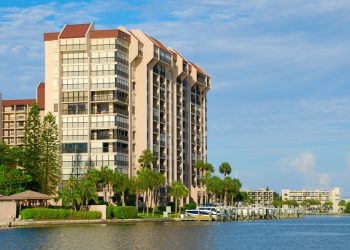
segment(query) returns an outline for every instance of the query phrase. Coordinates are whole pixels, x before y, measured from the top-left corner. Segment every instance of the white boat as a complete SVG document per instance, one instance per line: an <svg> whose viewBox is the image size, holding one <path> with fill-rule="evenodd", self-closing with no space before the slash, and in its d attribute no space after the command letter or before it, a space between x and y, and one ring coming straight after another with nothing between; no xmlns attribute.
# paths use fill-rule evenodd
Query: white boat
<svg viewBox="0 0 350 250"><path fill-rule="evenodd" d="M185 210L185 212L186 216L198 218L204 218L209 219L211 215L211 218L214 220L218 219L217 218L218 212L217 212L215 207L199 207L196 209Z"/></svg>

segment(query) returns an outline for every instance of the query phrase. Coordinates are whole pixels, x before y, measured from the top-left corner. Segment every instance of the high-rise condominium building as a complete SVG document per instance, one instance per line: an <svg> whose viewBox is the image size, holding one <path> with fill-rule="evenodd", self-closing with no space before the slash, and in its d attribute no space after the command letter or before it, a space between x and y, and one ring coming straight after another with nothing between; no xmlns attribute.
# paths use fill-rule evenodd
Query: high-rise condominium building
<svg viewBox="0 0 350 250"><path fill-rule="evenodd" d="M36 99L7 100L0 100L0 143L4 143L13 146L19 146L23 144L24 130L26 122L28 118L29 110L29 106L37 102L42 113L45 107L45 84L41 82L37 87L37 95Z"/></svg>
<svg viewBox="0 0 350 250"><path fill-rule="evenodd" d="M206 94L211 85L209 75L198 66L184 58L180 53L164 46L161 42L138 30L129 30L123 27L107 30L96 30L93 24L65 25L62 31L44 34L45 48L46 110L53 112L58 118L62 148L63 179L67 179L72 175L83 175L88 168L106 166L134 177L139 166L138 159L144 149L151 149L156 159L153 165L154 170L165 174L167 186L176 180L182 181L190 188L192 197L196 200L198 192L202 192L194 162L200 159L205 160L207 143L206 136Z"/></svg>

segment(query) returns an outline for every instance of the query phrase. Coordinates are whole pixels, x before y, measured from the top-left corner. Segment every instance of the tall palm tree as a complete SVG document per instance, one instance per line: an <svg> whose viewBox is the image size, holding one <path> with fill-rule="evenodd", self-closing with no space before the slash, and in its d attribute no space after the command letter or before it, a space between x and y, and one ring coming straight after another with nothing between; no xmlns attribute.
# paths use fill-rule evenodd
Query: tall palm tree
<svg viewBox="0 0 350 250"><path fill-rule="evenodd" d="M147 149L143 151L138 160L138 161L142 168L151 168L153 163L155 159L155 158L151 150L149 149Z"/></svg>
<svg viewBox="0 0 350 250"><path fill-rule="evenodd" d="M135 206L138 211L139 208L139 196L142 191L142 184L140 179L139 176L133 176L130 181L130 190L134 195L135 193Z"/></svg>
<svg viewBox="0 0 350 250"><path fill-rule="evenodd" d="M232 170L230 164L226 162L224 162L220 165L219 169L220 173L224 174L225 177L230 174Z"/></svg>
<svg viewBox="0 0 350 250"><path fill-rule="evenodd" d="M206 169L206 163L202 160L197 160L196 164L197 174L197 178L199 178L198 182L200 182L201 186L202 187L203 187L205 179L204 177L204 173ZM201 191L200 200L200 204L203 204L203 191ZM196 198L197 200L197 197Z"/></svg>
<svg viewBox="0 0 350 250"><path fill-rule="evenodd" d="M79 194L81 198L81 202L84 206L85 204L85 209L87 209L89 201L92 200L95 202L97 202L98 198L96 188L96 184L91 180L87 178L83 178L83 179L79 181L78 190ZM81 211L82 207L82 205L80 208Z"/></svg>
<svg viewBox="0 0 350 250"><path fill-rule="evenodd" d="M165 177L163 173L157 172L153 172L151 179L151 183L150 188L153 198L153 205L152 216L154 216L154 212L156 204L158 199L158 195L157 192L160 187L165 184Z"/></svg>
<svg viewBox="0 0 350 250"><path fill-rule="evenodd" d="M127 175L123 174L119 172L115 172L113 182L113 189L115 193L121 194L121 198L122 206L125 206L125 193L130 187L130 181Z"/></svg>
<svg viewBox="0 0 350 250"><path fill-rule="evenodd" d="M100 182L102 183L104 198L105 201L110 202L111 200L110 195L111 197L111 193L112 183L114 179L114 174L113 170L106 166L102 166L100 172ZM108 199L107 197L107 193L109 194Z"/></svg>
<svg viewBox="0 0 350 250"><path fill-rule="evenodd" d="M177 181L174 181L171 186L170 189L169 194L175 198L175 207L176 215L178 214L177 210L178 204L178 199L188 195L188 190L185 185L181 182ZM179 209L180 211L180 206Z"/></svg>

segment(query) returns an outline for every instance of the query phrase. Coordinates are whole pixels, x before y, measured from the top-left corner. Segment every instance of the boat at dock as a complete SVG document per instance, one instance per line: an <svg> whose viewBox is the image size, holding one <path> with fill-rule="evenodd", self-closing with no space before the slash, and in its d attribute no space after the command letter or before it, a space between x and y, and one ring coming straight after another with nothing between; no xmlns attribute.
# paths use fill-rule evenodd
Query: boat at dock
<svg viewBox="0 0 350 250"><path fill-rule="evenodd" d="M197 209L193 209L185 210L185 213L186 217L193 217L199 219L208 219L213 218L211 219L216 220L218 217L219 213L216 209L215 207L198 207Z"/></svg>

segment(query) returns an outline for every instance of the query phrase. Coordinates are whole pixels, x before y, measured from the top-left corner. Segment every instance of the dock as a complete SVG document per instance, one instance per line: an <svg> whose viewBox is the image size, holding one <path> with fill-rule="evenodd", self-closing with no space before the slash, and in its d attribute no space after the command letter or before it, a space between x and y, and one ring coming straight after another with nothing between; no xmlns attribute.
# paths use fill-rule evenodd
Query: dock
<svg viewBox="0 0 350 250"><path fill-rule="evenodd" d="M197 207L198 215L200 210L206 210L210 211L209 216L192 216L188 215L178 220L185 221L247 221L272 220L292 219L303 218L305 214L303 210L294 208L275 208L261 207L257 208L253 207Z"/></svg>

